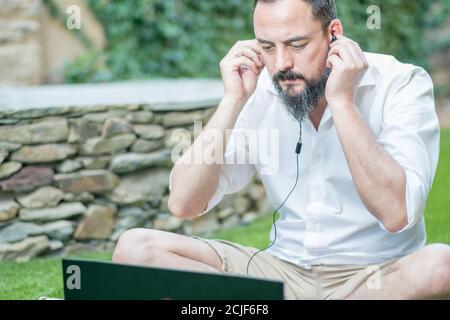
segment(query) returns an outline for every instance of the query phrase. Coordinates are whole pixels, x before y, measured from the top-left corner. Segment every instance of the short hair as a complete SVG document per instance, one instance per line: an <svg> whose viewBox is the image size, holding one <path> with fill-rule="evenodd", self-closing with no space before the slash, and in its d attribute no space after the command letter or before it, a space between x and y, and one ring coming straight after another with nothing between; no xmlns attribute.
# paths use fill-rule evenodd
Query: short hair
<svg viewBox="0 0 450 320"><path fill-rule="evenodd" d="M313 17L321 22L323 27L326 28L331 22L333 20L337 18L337 11L336 7L335 0L300 0L310 4L311 5ZM279 0L254 0L253 12L255 10L256 6L259 2L268 3L272 3L276 1L281 1Z"/></svg>

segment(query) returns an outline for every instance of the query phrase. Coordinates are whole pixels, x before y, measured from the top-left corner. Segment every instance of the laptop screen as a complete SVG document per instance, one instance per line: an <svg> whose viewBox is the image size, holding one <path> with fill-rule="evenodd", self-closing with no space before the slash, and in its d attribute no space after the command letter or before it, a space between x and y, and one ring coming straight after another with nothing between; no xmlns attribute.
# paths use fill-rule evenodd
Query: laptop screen
<svg viewBox="0 0 450 320"><path fill-rule="evenodd" d="M74 259L63 259L64 297L68 300L112 299L129 300L159 300L163 299L188 300L283 300L283 283L264 279L225 274L205 273L129 265L118 264L111 262Z"/></svg>

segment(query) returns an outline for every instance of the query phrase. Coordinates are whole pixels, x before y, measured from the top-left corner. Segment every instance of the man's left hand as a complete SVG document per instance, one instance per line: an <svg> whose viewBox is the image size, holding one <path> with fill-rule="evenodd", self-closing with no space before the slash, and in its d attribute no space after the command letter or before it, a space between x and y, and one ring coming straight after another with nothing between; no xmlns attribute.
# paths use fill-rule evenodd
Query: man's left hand
<svg viewBox="0 0 450 320"><path fill-rule="evenodd" d="M354 103L354 95L355 89L368 67L367 61L358 43L350 39L340 35L338 35L337 40L330 45L330 49L327 60L327 68L331 68L332 70L326 86L326 98L329 104L332 109L340 106Z"/></svg>

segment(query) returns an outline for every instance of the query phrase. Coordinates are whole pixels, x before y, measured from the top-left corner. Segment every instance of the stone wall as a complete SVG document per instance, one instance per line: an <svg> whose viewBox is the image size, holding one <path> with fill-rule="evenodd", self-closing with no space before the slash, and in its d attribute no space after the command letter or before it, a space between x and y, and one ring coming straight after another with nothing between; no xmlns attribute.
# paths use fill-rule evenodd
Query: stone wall
<svg viewBox="0 0 450 320"><path fill-rule="evenodd" d="M26 260L36 256L63 253L80 244L88 244L110 250L122 232L130 228L145 227L187 234L203 235L243 223L249 223L260 215L270 211L262 185L257 180L237 195L228 196L208 214L192 221L182 221L172 216L167 207L169 174L172 166L170 149L179 141L171 134L178 128L192 129L194 120L207 121L215 110L218 100L205 96L216 90L216 96L220 95L219 82L203 91L200 86L179 83L178 96L183 96L181 88L186 88L196 97L187 104L144 102L152 99L143 96L141 103L130 103L126 100L121 103L104 105L77 105L77 100L68 93L71 87L53 88L54 95L58 96L58 90L65 92L70 105L50 105L58 100L51 97L41 103L47 107L37 107L40 94L21 98L32 103L27 106L0 105L0 225L0 260ZM96 91L100 86L89 86L72 95L89 96L95 101ZM8 91L12 102L20 100ZM127 97L127 89L123 86L120 91ZM149 83L147 93L155 84Z"/></svg>

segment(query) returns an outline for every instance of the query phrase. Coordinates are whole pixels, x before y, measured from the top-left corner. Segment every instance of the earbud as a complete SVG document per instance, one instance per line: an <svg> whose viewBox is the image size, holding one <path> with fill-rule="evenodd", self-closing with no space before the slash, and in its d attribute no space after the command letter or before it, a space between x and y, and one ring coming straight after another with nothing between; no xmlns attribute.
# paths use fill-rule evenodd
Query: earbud
<svg viewBox="0 0 450 320"><path fill-rule="evenodd" d="M336 35L333 33L332 34L332 42L331 40L332 43L336 41L337 39Z"/></svg>

